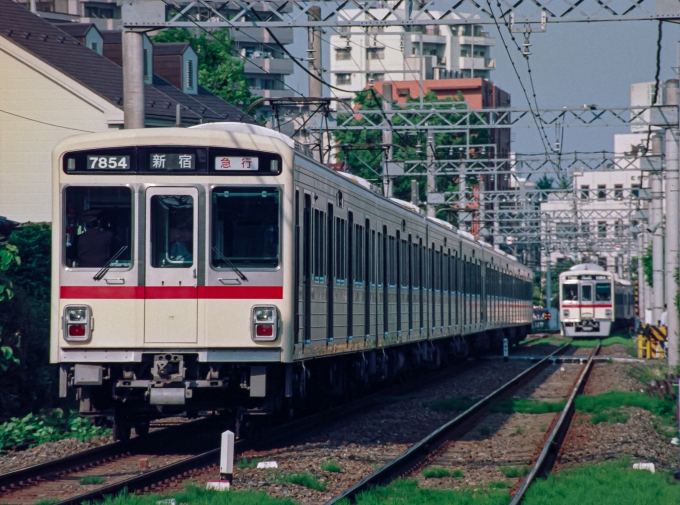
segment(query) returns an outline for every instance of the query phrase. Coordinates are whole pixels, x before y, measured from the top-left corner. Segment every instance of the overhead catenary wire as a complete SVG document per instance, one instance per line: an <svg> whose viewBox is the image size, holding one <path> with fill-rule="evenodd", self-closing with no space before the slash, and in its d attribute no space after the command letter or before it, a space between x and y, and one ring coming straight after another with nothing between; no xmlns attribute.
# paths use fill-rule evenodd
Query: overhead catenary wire
<svg viewBox="0 0 680 505"><path fill-rule="evenodd" d="M18 118L48 126L75 131L86 133L95 133L91 130L87 130L65 126L51 123L31 118L25 116L0 109L0 113L2 113L13 116Z"/></svg>
<svg viewBox="0 0 680 505"><path fill-rule="evenodd" d="M493 11L490 0L485 0L489 8L489 13L493 20L498 32L505 50L509 58L511 65L519 83L526 100L533 119L536 126L539 131L539 137L543 146L546 156L549 156L549 152L551 150L546 142L548 138L541 134L541 126L539 123L539 116L538 111L534 111L532 104L525 86L520 75L516 65L510 53L510 51L502 32L496 16Z"/></svg>

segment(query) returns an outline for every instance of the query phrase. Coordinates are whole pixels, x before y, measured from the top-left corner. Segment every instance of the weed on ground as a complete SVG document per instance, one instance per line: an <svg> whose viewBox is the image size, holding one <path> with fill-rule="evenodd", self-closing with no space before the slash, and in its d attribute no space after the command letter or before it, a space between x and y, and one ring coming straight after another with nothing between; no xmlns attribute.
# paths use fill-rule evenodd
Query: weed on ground
<svg viewBox="0 0 680 505"><path fill-rule="evenodd" d="M427 407L438 412L450 412L465 411L479 401L481 399L477 399L468 397L460 397L456 398L446 398L433 401L424 405Z"/></svg>
<svg viewBox="0 0 680 505"><path fill-rule="evenodd" d="M546 413L559 412L564 408L566 401L556 402L548 402L531 399L504 399L492 403L489 409L493 412L506 413L542 414Z"/></svg>
<svg viewBox="0 0 680 505"><path fill-rule="evenodd" d="M337 473L341 471L341 466L337 461L333 460L328 460L330 461L325 461L320 464L320 468L325 471L335 473Z"/></svg>
<svg viewBox="0 0 680 505"><path fill-rule="evenodd" d="M630 461L625 460L598 465L567 469L556 475L551 475L546 479L540 479L532 485L523 501L523 505L619 505L623 504L628 505L677 505L680 501L680 485L668 474L658 473L654 474L643 470L632 470Z"/></svg>
<svg viewBox="0 0 680 505"><path fill-rule="evenodd" d="M57 503L61 500L54 498L49 498L47 499L43 499L38 501L33 505L52 505Z"/></svg>
<svg viewBox="0 0 680 505"><path fill-rule="evenodd" d="M635 347L638 344L626 336L612 336L602 340L602 347L607 347L612 345L619 344L624 345L628 347L631 346ZM600 341L599 339L575 339L570 342L572 347L585 348L595 348Z"/></svg>
<svg viewBox="0 0 680 505"><path fill-rule="evenodd" d="M90 475L82 477L79 481L79 485L98 485L104 483L105 479L105 478L101 476L91 475Z"/></svg>
<svg viewBox="0 0 680 505"><path fill-rule="evenodd" d="M500 467L500 470L503 475L508 478L517 478L526 476L529 472L529 468L526 466L509 466L505 467Z"/></svg>
<svg viewBox="0 0 680 505"><path fill-rule="evenodd" d="M492 489L488 488L457 490L444 490L420 488L416 480L399 480L386 487L380 487L374 490L361 494L356 501L357 505L443 505L506 505L511 501L507 489ZM347 501L342 505L348 505Z"/></svg>
<svg viewBox="0 0 680 505"><path fill-rule="evenodd" d="M456 478L462 478L464 473L460 470L450 470L440 467L432 466L424 469L421 473L426 479L451 477Z"/></svg>
<svg viewBox="0 0 680 505"><path fill-rule="evenodd" d="M234 466L237 468L242 469L256 468L259 461L256 459L242 458L242 459L236 462Z"/></svg>
<svg viewBox="0 0 680 505"><path fill-rule="evenodd" d="M155 505L160 501L174 498L177 504L212 505L298 505L290 499L272 498L263 492L241 491L233 489L227 492L209 491L204 488L189 484L185 490L166 495L148 494L140 496L128 495L125 491L115 497L108 497L100 504L105 505ZM51 502L40 505L51 505L59 500Z"/></svg>
<svg viewBox="0 0 680 505"><path fill-rule="evenodd" d="M318 491L326 491L326 483L321 481L315 476L307 472L296 474L282 474L277 476L277 480L281 483L289 483L294 484Z"/></svg>
<svg viewBox="0 0 680 505"><path fill-rule="evenodd" d="M627 421L628 415L618 410L623 407L635 407L647 410L653 414L662 418L667 424L672 425L674 418L674 402L669 399L653 398L642 393L634 392L627 392L611 391L603 394L593 396L583 395L577 397L575 401L576 409L581 412L592 414L591 421L594 425L606 421L612 424Z"/></svg>

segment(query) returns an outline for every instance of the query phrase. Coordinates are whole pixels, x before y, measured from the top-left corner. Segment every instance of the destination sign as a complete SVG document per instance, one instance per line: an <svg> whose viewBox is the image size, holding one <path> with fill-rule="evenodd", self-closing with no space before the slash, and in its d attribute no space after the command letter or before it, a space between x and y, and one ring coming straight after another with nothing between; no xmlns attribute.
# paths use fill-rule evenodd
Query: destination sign
<svg viewBox="0 0 680 505"><path fill-rule="evenodd" d="M126 170L130 168L130 156L125 155L115 156L103 156L89 155L87 158L87 165L88 169L97 170ZM71 169L75 168L75 160L69 158L69 167ZM70 166L73 163L73 167Z"/></svg>
<svg viewBox="0 0 680 505"><path fill-rule="evenodd" d="M191 170L195 170L196 166L195 154L185 153L151 153L149 160L149 168L152 170L166 170L171 171L175 170L180 171Z"/></svg>
<svg viewBox="0 0 680 505"><path fill-rule="evenodd" d="M258 171L259 165L259 161L258 157L236 156L216 156L214 168L218 171Z"/></svg>

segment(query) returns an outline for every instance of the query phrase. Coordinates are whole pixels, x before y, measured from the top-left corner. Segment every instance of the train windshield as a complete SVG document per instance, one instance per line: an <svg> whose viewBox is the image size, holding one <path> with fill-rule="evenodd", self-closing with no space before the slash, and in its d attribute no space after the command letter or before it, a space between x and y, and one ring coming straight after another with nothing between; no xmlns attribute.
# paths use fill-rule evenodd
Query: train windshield
<svg viewBox="0 0 680 505"><path fill-rule="evenodd" d="M578 301L578 284L563 284L563 301Z"/></svg>
<svg viewBox="0 0 680 505"><path fill-rule="evenodd" d="M595 288L596 292L596 301L611 301L611 283L597 283Z"/></svg>
<svg viewBox="0 0 680 505"><path fill-rule="evenodd" d="M70 186L65 189L65 213L64 217L65 261L66 266L74 268L101 268L116 255L115 260L109 265L113 268L120 267L128 268L131 264L132 222L132 194L130 188L125 187L79 186Z"/></svg>
<svg viewBox="0 0 680 505"><path fill-rule="evenodd" d="M581 291L581 301L592 301L592 285L588 284L585 284L581 286L582 293Z"/></svg>
<svg viewBox="0 0 680 505"><path fill-rule="evenodd" d="M238 267L269 268L279 266L279 253L280 191L276 188L231 186L227 187L216 187L212 192L211 211L212 218L211 235L211 263L214 268L230 268L230 263Z"/></svg>

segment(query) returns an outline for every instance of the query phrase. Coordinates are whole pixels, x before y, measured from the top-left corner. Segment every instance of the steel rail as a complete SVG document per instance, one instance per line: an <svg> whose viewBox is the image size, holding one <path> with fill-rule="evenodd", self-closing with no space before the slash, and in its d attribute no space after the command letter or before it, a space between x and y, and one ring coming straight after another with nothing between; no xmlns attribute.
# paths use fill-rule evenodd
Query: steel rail
<svg viewBox="0 0 680 505"><path fill-rule="evenodd" d="M258 435L257 440L242 439L235 443L234 452L235 456L259 446L275 443L285 439L289 445L291 438L305 434L311 429L317 428L322 422L332 422L337 420L340 414L345 416L364 411L366 407L374 406L381 396L404 394L423 386L434 380L459 373L462 369L453 370L447 369L430 374L426 374L415 380L379 391L347 404L337 406L326 411L311 415L275 428L264 434ZM59 502L53 505L78 505L82 503L102 500L106 497L125 491L130 493L145 491L155 485L171 479L180 478L187 475L190 471L197 470L219 463L220 449L216 448L195 456L190 457L131 478L120 481Z"/></svg>
<svg viewBox="0 0 680 505"><path fill-rule="evenodd" d="M67 456L2 474L0 474L0 495L20 489L25 483L32 484L45 479L45 477L66 472L75 468L93 464L103 463L110 459L143 449L143 446L177 431L186 429L190 426L195 429L196 423L205 424L208 420L200 420L195 422L176 425L150 433L147 437L137 438L123 442L116 442L76 453Z"/></svg>
<svg viewBox="0 0 680 505"><path fill-rule="evenodd" d="M344 500L348 500L353 503L359 494L377 486L386 484L402 475L423 459L448 438L451 432L465 422L513 385L525 378L550 361L557 355L568 348L570 344L565 344L530 367L485 397L452 420L440 427L393 460L330 500L324 505L332 505Z"/></svg>
<svg viewBox="0 0 680 505"><path fill-rule="evenodd" d="M568 400L562 412L545 443L539 456L524 480L509 505L519 505L522 501L527 491L532 483L537 477L542 476L548 473L554 463L569 426L575 410L574 406L575 398L581 393L589 375L596 357L601 347L601 341L590 355L585 366L574 385Z"/></svg>

